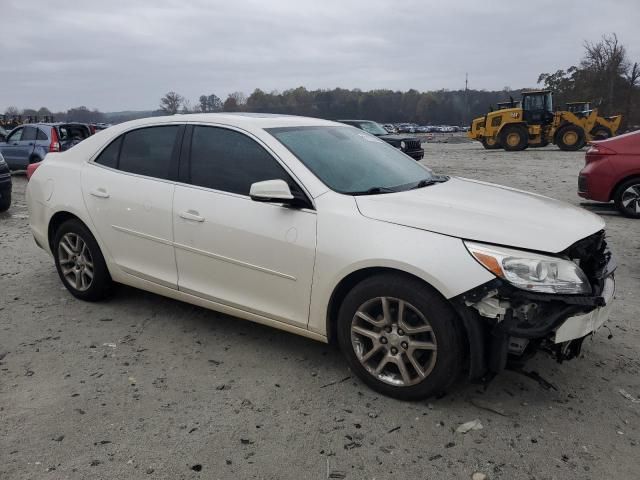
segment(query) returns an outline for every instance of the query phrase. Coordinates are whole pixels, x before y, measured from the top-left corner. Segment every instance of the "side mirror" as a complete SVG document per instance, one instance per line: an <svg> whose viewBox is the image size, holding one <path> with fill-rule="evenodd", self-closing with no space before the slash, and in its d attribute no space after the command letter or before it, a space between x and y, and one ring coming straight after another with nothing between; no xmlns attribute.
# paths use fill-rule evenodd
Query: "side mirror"
<svg viewBox="0 0 640 480"><path fill-rule="evenodd" d="M255 182L250 186L250 196L252 200L257 201L275 203L282 203L291 204L295 198L290 189L288 184L284 180L278 179Z"/></svg>

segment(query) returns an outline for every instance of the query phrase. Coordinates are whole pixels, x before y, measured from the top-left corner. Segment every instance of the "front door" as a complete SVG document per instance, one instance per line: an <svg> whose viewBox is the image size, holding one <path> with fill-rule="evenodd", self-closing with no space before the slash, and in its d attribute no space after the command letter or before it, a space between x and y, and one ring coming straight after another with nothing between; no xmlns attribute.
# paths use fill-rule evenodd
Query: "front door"
<svg viewBox="0 0 640 480"><path fill-rule="evenodd" d="M171 125L138 129L128 132L112 142L94 161L87 164L82 172L83 195L96 231L116 265L126 273L141 278L172 288L177 288L177 272L173 247L172 202L175 184L170 180L173 162L177 160L176 146L183 126Z"/></svg>
<svg viewBox="0 0 640 480"><path fill-rule="evenodd" d="M175 247L180 290L220 303L301 327L307 326L316 241L316 212L309 208L294 209L281 205L256 202L248 196L251 183L264 180L283 179L301 194L300 188L275 158L253 139L240 132L224 128L196 126L185 134L187 162L182 180L186 185L177 185L174 197L174 221Z"/></svg>

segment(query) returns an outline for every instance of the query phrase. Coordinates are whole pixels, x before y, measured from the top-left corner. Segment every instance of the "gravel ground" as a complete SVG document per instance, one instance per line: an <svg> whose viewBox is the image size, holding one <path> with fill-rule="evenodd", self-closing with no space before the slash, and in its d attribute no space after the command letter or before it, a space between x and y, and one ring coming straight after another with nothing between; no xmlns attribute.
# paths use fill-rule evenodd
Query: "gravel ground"
<svg viewBox="0 0 640 480"><path fill-rule="evenodd" d="M587 206L603 216L619 263L617 299L609 325L613 338L605 328L585 343L582 358L560 365L542 354L527 365L558 387L551 390L520 374L505 371L486 388L461 381L443 398L409 404L377 395L354 378L336 349L320 343L122 286L111 300L95 305L72 299L59 282L51 259L36 247L29 233L24 198L25 178L14 176L15 201L11 211L0 215L0 358L0 479L131 479L135 478L380 479L470 478L474 472L483 472L491 479L638 479L640 429L640 388L639 317L640 309L640 222L622 218L609 207ZM495 182L548 195L579 205L575 183L584 153L564 153L551 147L511 154L500 151L485 151L476 143L427 143L425 162L439 172ZM484 428L463 434L454 432L459 424L479 418Z"/></svg>

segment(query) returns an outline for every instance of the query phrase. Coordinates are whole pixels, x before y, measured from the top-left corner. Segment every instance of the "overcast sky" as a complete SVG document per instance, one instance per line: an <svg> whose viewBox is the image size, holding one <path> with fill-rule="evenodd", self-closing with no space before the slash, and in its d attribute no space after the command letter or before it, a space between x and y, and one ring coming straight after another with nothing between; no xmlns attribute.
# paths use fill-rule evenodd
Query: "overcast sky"
<svg viewBox="0 0 640 480"><path fill-rule="evenodd" d="M640 1L636 0L537 0L533 2L490 0L417 1L387 0L249 0L118 0L100 1L2 0L0 7L1 58L0 65L0 112L12 104L24 109L46 106L55 111L81 105L106 111L156 109L162 94L174 89L195 103L199 95L214 93L223 99L235 89L250 94L256 87L268 91L303 86L311 89L336 87L370 89L378 88L431 90L464 88L465 71L469 73L469 88L490 89L535 87L538 74L577 64L582 55L584 40L597 40L603 33L616 32L633 60L640 61Z"/></svg>

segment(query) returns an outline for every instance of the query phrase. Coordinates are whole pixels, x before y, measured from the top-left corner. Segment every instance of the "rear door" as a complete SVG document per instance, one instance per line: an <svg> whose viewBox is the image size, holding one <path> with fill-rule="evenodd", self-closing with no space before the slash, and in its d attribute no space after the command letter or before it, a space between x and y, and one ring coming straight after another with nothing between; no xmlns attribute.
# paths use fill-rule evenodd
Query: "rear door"
<svg viewBox="0 0 640 480"><path fill-rule="evenodd" d="M175 187L173 182L177 169L178 151L183 129L182 125L175 124L141 128L129 131L111 142L96 158L85 166L82 173L83 195L97 233L110 256L120 269L127 274L171 288L177 288L177 271L173 246L172 201Z"/></svg>

